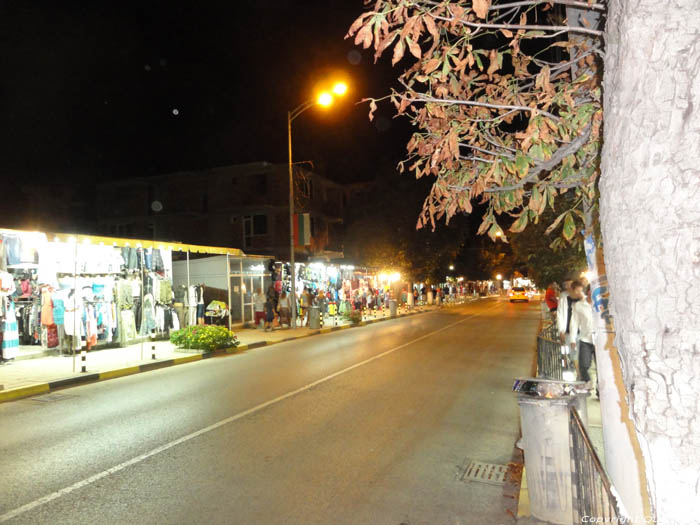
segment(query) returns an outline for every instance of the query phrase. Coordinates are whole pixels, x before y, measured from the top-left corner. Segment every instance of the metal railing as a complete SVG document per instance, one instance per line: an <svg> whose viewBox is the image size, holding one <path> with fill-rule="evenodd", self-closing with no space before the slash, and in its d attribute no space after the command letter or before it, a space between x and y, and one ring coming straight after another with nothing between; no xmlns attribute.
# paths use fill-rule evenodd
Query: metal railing
<svg viewBox="0 0 700 525"><path fill-rule="evenodd" d="M569 354L563 354L561 350L562 346L556 329L556 325L552 324L545 327L540 333L537 338L537 373L538 377L557 380L563 380L563 371L570 367L569 358Z"/></svg>
<svg viewBox="0 0 700 525"><path fill-rule="evenodd" d="M569 407L569 425L573 519L573 523L581 523L584 516L589 523L625 523L621 516L617 499L612 490L612 486L585 428L585 427L575 407Z"/></svg>

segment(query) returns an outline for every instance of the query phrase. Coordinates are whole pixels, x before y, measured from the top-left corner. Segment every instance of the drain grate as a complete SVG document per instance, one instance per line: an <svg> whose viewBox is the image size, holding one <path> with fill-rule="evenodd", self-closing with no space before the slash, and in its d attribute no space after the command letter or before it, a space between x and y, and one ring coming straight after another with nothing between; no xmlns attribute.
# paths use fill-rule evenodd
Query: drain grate
<svg viewBox="0 0 700 525"><path fill-rule="evenodd" d="M55 393L47 394L31 398L32 401L36 401L46 403L60 401L66 399L77 397L76 395L69 394Z"/></svg>
<svg viewBox="0 0 700 525"><path fill-rule="evenodd" d="M459 478L463 481L473 481L490 484L501 485L505 483L505 478L507 471L507 466L503 465L492 464L471 460L473 461L465 461L466 467Z"/></svg>

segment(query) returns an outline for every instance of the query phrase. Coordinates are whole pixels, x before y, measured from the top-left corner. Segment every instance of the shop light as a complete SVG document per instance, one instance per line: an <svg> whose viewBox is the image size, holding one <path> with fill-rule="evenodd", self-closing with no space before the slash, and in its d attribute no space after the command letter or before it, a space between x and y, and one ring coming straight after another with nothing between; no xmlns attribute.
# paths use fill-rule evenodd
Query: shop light
<svg viewBox="0 0 700 525"><path fill-rule="evenodd" d="M58 236L55 236L54 238L54 242L60 242L60 240Z"/></svg>
<svg viewBox="0 0 700 525"><path fill-rule="evenodd" d="M391 282L396 282L400 280L400 273L396 272L394 272L391 276Z"/></svg>
<svg viewBox="0 0 700 525"><path fill-rule="evenodd" d="M344 270L353 270L356 268L352 265L341 265L340 268Z"/></svg>
<svg viewBox="0 0 700 525"><path fill-rule="evenodd" d="M389 276L385 273L380 273L378 277L379 277L380 281L385 281L389 280Z"/></svg>
<svg viewBox="0 0 700 525"><path fill-rule="evenodd" d="M72 236L71 235L68 239L68 242L72 244L78 243L76 237Z"/></svg>

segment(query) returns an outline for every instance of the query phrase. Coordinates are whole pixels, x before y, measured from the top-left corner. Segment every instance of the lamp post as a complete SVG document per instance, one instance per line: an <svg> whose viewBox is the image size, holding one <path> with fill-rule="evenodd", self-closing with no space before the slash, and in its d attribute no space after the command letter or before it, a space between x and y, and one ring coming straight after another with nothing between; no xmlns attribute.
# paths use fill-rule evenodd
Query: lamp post
<svg viewBox="0 0 700 525"><path fill-rule="evenodd" d="M291 312L290 327L296 327L296 281L295 258L294 233L294 193L293 174L292 151L292 121L307 110L316 105L327 107L333 103L333 95L328 92L322 92L316 99L305 102L292 111L288 111L288 165L289 187L289 211L290 233L290 259L291 289L290 308ZM332 93L339 96L344 95L347 91L347 84L339 82L332 87Z"/></svg>

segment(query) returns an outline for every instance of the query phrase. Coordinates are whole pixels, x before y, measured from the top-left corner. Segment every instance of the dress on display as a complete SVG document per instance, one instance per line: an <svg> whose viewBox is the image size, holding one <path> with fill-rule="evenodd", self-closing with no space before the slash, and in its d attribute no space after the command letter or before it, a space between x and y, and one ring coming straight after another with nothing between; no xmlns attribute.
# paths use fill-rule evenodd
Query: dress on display
<svg viewBox="0 0 700 525"><path fill-rule="evenodd" d="M5 360L17 358L19 348L19 335L17 322L15 314L14 303L10 300L3 298L2 300L9 302L5 310L5 316L2 325L3 338L2 339L2 356Z"/></svg>

